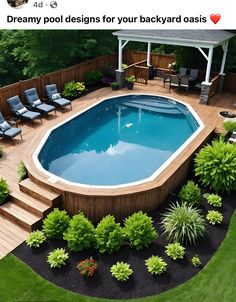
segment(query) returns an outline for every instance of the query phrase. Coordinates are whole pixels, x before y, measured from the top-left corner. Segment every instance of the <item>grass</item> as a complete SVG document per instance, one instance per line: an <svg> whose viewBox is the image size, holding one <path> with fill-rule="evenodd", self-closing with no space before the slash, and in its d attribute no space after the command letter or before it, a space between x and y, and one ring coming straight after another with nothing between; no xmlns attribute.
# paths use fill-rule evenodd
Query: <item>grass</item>
<svg viewBox="0 0 236 302"><path fill-rule="evenodd" d="M136 299L135 302L147 302L151 301L158 302L213 302L234 302L236 295L236 256L236 246L235 242L236 234L236 211L232 217L229 230L225 239L216 253L205 268L196 276L187 282L167 292L151 297ZM57 287L43 279L35 273L28 267L12 255L9 255L0 261L0 301L9 302L43 301L46 302L84 302L109 301L105 299L99 299L82 296L65 290L61 288ZM114 301L125 301L123 300L111 300Z"/></svg>

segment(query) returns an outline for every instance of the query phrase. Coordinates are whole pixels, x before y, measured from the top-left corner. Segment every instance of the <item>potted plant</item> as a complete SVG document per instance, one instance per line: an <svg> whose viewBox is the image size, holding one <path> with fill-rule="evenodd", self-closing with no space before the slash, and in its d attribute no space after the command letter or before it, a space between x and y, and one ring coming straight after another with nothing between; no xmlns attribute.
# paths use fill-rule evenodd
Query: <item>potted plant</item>
<svg viewBox="0 0 236 302"><path fill-rule="evenodd" d="M112 90L118 90L120 87L119 83L117 82L113 82L111 85Z"/></svg>
<svg viewBox="0 0 236 302"><path fill-rule="evenodd" d="M125 78L127 84L127 88L130 90L132 90L134 85L135 80L136 80L134 75L132 75L130 76Z"/></svg>

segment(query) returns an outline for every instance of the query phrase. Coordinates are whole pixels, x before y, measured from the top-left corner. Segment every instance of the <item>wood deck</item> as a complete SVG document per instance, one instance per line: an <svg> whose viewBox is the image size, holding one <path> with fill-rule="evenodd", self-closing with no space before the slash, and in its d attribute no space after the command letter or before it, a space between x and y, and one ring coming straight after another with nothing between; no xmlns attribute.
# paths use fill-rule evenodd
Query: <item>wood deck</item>
<svg viewBox="0 0 236 302"><path fill-rule="evenodd" d="M28 151L31 144L37 143L44 133L51 127L99 100L99 99L126 93L152 93L174 98L181 100L191 105L198 114L210 132L215 128L222 130L223 119L218 114L219 111L229 110L236 113L236 108L232 105L236 99L236 94L225 93L221 95L215 95L211 100L209 106L199 104L199 92L190 92L188 93L171 90L171 93L168 92L168 88L164 88L161 80L157 80L148 81L148 85L136 84L134 90L130 91L123 89L117 91L113 91L109 88L102 88L73 102L73 110L65 109L58 111L56 117L52 112L48 118L44 118L42 124L39 122L35 122L35 127L30 124L19 125L22 129L23 138L22 142L19 138L14 139L14 146L9 140L1 139L0 143L3 147L4 151L4 155L0 161L0 177L4 177L8 181L12 196L16 195L29 193L25 187L21 185L21 191L18 183L17 166L21 159L27 158ZM25 239L28 233L23 226L23 228L18 225L16 220L14 221L8 217L0 215L0 225L5 227L1 227L0 238L0 259L2 257ZM27 205L20 215L27 216ZM17 207L17 202L12 199L11 203L13 208ZM36 215L40 214L30 212L28 219L32 219L32 215ZM35 198L37 202L41 201L37 194L31 198ZM32 200L29 200L29 208L34 206ZM38 204L35 208L39 208ZM30 188L30 183L27 187ZM42 209L43 211L43 205L41 205ZM32 196L32 192L29 194Z"/></svg>

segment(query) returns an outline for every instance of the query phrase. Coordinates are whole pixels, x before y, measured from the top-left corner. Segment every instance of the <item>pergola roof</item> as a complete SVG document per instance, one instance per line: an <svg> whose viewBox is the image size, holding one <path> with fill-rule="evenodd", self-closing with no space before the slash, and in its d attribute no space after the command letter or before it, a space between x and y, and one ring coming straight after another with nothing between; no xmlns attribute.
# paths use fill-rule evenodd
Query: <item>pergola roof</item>
<svg viewBox="0 0 236 302"><path fill-rule="evenodd" d="M213 48L218 46L222 44L226 41L236 35L228 31L218 30L120 30L113 33L118 39L125 40L143 42L148 42L162 44L175 45L192 47Z"/></svg>

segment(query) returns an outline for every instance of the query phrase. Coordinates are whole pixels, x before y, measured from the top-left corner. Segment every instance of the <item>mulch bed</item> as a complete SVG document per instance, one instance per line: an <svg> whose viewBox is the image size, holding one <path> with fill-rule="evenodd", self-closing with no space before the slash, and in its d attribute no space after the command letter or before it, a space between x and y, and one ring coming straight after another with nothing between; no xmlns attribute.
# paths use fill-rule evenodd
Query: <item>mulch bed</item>
<svg viewBox="0 0 236 302"><path fill-rule="evenodd" d="M164 205L152 214L159 237L150 247L140 251L136 251L127 246L123 246L119 251L109 255L101 255L95 250L88 250L77 253L69 252L65 241L52 241L48 240L43 246L38 249L31 249L24 243L14 250L12 253L24 262L45 279L61 287L84 295L98 297L120 299L136 298L154 295L175 287L191 278L195 275L204 267L215 252L223 240L227 231L231 216L235 208L236 192L229 195L222 195L223 199L223 207L219 210L224 216L223 223L218 226L212 226L208 224L206 237L198 242L196 246L187 246L184 260L173 261L164 253L166 242L165 238L161 236L160 225L160 213L165 211ZM58 247L63 247L68 251L70 256L66 266L60 269L51 269L47 262L47 253ZM122 283L117 281L111 276L110 267L118 261L128 262L133 270L133 274L128 281ZM148 272L143 261L153 255L162 256L167 263L167 272L159 276L153 276ZM91 256L98 261L98 269L92 278L86 278L81 276L76 267L78 262ZM202 264L201 268L195 268L191 263L191 258L197 254L200 257ZM201 208L204 215L210 207L203 199Z"/></svg>

